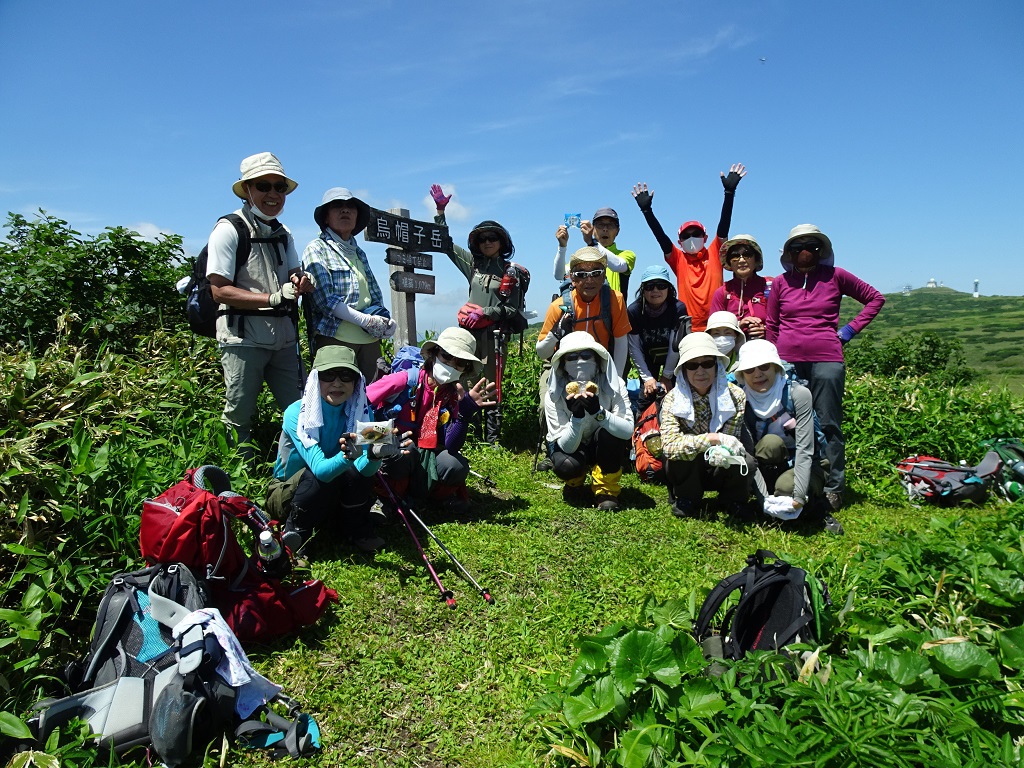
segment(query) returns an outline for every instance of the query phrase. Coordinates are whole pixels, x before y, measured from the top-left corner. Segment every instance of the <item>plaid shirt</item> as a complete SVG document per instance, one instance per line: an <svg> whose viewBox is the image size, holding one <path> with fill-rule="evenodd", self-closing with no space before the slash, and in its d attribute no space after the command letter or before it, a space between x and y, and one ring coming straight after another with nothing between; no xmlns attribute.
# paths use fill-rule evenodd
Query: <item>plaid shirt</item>
<svg viewBox="0 0 1024 768"><path fill-rule="evenodd" d="M678 390L674 388L665 396L662 404L660 424L663 454L669 460L691 460L704 453L712 444L708 439L711 417L711 404L708 396L693 395L694 414L695 420L692 428L672 414ZM736 406L736 414L723 425L718 432L740 439L743 431L743 419L746 401L746 395L742 389L730 382L728 390Z"/></svg>
<svg viewBox="0 0 1024 768"><path fill-rule="evenodd" d="M384 305L381 291L371 270L365 253L352 238L348 243L355 246L355 265L345 254L334 235L326 231L308 244L303 252L302 264L314 285L314 290L311 295L314 321L317 333L333 337L342 321L333 314L333 308L339 301L358 309L373 304ZM369 291L369 301L362 303L360 299L357 272L361 272L365 277ZM358 301L362 306L356 306Z"/></svg>

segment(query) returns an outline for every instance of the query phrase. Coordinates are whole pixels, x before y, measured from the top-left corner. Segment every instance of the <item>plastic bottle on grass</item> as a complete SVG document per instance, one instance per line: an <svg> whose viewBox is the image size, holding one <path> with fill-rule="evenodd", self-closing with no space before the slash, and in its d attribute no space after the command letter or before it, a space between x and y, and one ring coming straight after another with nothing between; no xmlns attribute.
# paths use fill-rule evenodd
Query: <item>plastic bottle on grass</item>
<svg viewBox="0 0 1024 768"><path fill-rule="evenodd" d="M283 572L287 571L288 561L281 543L274 538L272 531L264 530L259 534L258 553L260 566L264 573L273 576L283 575Z"/></svg>

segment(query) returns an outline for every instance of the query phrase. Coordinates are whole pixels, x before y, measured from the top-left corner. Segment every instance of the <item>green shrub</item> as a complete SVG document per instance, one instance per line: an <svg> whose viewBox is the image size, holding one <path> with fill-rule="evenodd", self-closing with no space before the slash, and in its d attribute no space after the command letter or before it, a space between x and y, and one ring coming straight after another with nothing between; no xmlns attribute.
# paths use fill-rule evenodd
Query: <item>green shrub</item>
<svg viewBox="0 0 1024 768"><path fill-rule="evenodd" d="M870 334L845 348L844 355L849 371L855 374L870 374L889 377L924 377L937 384L964 384L976 379L977 375L973 368L968 366L963 355L963 342L956 337L932 332L911 332L888 339L884 344L877 344Z"/></svg>
<svg viewBox="0 0 1024 768"><path fill-rule="evenodd" d="M90 342L94 348L104 341L114 350L134 350L137 339L146 338L159 328L179 328L185 325L181 299L174 284L188 270L182 264L181 237L160 235L155 243L144 241L135 233L121 227L109 228L95 237L85 237L70 228L67 222L41 212L34 222L14 213L8 214L6 241L0 241L0 337L7 343L44 348L56 338L62 327L76 343Z"/></svg>

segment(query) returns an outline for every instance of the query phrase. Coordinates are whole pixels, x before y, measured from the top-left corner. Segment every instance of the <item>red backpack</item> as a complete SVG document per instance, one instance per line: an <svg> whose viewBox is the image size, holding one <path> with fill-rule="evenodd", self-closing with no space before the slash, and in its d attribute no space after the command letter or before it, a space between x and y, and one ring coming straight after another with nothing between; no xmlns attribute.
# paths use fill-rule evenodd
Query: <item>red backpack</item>
<svg viewBox="0 0 1024 768"><path fill-rule="evenodd" d="M661 448L660 415L661 400L656 400L651 403L638 420L634 430L632 439L635 458L634 462L637 474L643 482L664 482L663 458Z"/></svg>
<svg viewBox="0 0 1024 768"><path fill-rule="evenodd" d="M264 640L291 632L301 626L313 624L325 610L329 601L337 602L337 593L318 580L308 580L298 587L283 583L278 577L286 574L265 574L257 557L246 555L235 535L232 520L242 521L256 536L268 529L279 539L274 523L249 499L231 492L228 475L217 467L205 466L186 472L185 478L155 498L144 500L140 529L140 546L143 557L151 564L181 562L206 582L212 604L219 609L240 641Z"/></svg>

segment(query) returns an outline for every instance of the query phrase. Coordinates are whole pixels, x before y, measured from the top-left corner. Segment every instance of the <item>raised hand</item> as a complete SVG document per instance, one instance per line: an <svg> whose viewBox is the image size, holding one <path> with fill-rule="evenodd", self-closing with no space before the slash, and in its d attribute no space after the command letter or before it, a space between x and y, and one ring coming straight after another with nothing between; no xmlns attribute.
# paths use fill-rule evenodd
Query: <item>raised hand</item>
<svg viewBox="0 0 1024 768"><path fill-rule="evenodd" d="M496 383L487 381L484 376L470 389L468 393L470 397L478 407L482 408L489 407L496 405ZM465 391L461 384L457 384L457 392L460 400L464 396Z"/></svg>
<svg viewBox="0 0 1024 768"><path fill-rule="evenodd" d="M653 202L653 191L650 191L646 183L641 182L633 186L632 194L637 204L641 211L650 210Z"/></svg>
<svg viewBox="0 0 1024 768"><path fill-rule="evenodd" d="M746 174L746 169L741 163L731 165L728 176L724 172L720 172L720 178L726 193L734 193L740 181Z"/></svg>
<svg viewBox="0 0 1024 768"><path fill-rule="evenodd" d="M592 222L588 220L583 220L580 225L580 229L584 240L587 245L595 245L594 235L593 237L594 230L594 226Z"/></svg>
<svg viewBox="0 0 1024 768"><path fill-rule="evenodd" d="M446 206L450 202L452 195L445 195L440 185L434 183L430 188L430 193L435 203L436 208L439 212L443 212Z"/></svg>
<svg viewBox="0 0 1024 768"><path fill-rule="evenodd" d="M560 247L567 247L569 238L568 229L564 224L558 227L555 234Z"/></svg>

